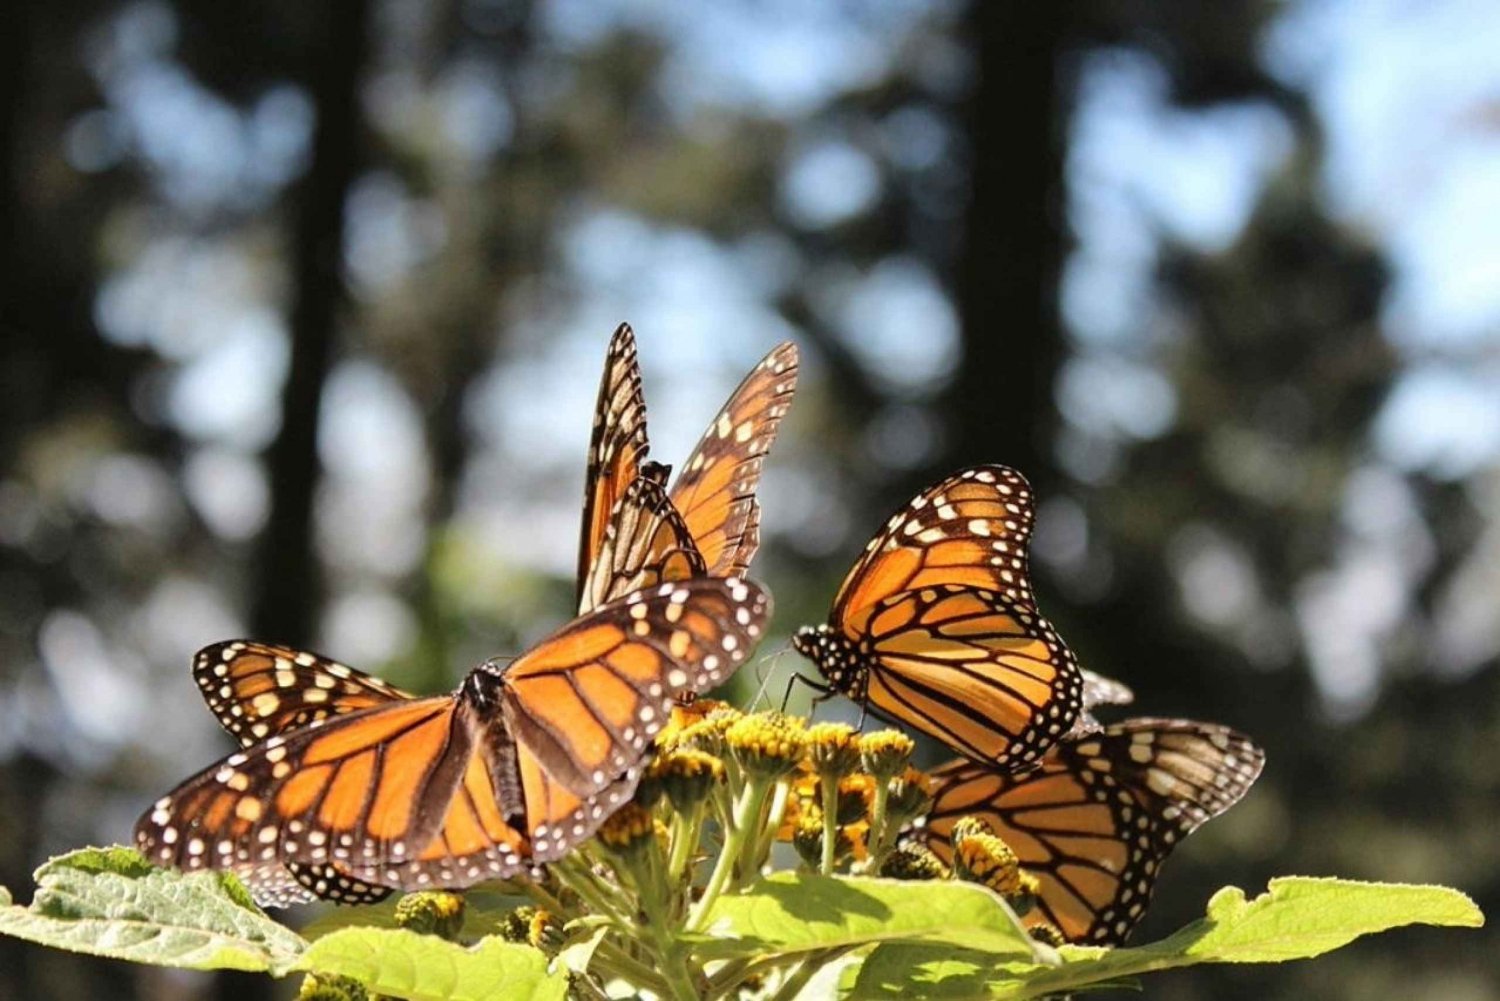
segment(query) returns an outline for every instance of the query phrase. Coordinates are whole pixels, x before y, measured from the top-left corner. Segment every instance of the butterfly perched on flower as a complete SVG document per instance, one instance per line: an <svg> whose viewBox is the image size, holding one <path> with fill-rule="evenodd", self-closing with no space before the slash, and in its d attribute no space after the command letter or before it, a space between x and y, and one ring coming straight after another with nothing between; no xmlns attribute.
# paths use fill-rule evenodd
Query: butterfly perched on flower
<svg viewBox="0 0 1500 1001"><path fill-rule="evenodd" d="M1173 719L1136 718L1104 727L1100 732L1054 745L1036 768L1021 775L999 771L963 758L932 771L934 803L920 833L928 847L946 861L954 859L950 836L961 817L978 817L1016 853L1022 869L1038 879L1036 906L1024 918L1029 925L1046 921L1072 943L1119 945L1144 914L1162 863L1181 840L1243 798L1262 770L1265 753L1248 738L1224 726Z"/></svg>
<svg viewBox="0 0 1500 1001"><path fill-rule="evenodd" d="M735 578L702 578L631 593L570 622L507 666L482 663L449 695L412 699L311 656L234 643L217 648L221 663L200 665L231 690L220 702L242 731L288 726L194 775L155 803L136 825L136 844L151 861L188 869L224 869L239 872L268 903L298 899L284 866L326 867L337 879L403 889L462 886L521 873L560 856L587 837L631 794L639 778L639 767L679 695L703 690L726 679L754 646L769 615L769 597L757 585ZM374 704L340 714L320 716L334 691L349 702L368 699Z"/></svg>
<svg viewBox="0 0 1500 1001"><path fill-rule="evenodd" d="M1024 769L1073 729L1084 709L1085 679L1071 652L1037 608L1028 576L1027 547L1034 517L1030 487L1017 471L995 465L967 468L927 488L888 520L843 581L827 624L798 631L793 646L814 662L830 686L880 716L928 734L974 760L996 768Z"/></svg>
<svg viewBox="0 0 1500 1001"><path fill-rule="evenodd" d="M587 464L578 571L579 612L633 589L656 582L698 576L744 576L758 547L760 514L756 493L763 464L795 394L799 352L790 341L775 346L745 377L708 426L661 503L609 537L610 515L622 494L642 478L665 489L671 468L650 460L645 403L635 338L629 324L621 324L611 339L597 402Z"/></svg>

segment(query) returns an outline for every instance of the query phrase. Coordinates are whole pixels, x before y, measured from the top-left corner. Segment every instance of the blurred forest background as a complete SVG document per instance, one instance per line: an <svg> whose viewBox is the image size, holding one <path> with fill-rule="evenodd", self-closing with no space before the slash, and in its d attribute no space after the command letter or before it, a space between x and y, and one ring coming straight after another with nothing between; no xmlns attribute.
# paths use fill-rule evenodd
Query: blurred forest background
<svg viewBox="0 0 1500 1001"><path fill-rule="evenodd" d="M1143 938L1191 920L1215 887L1291 873L1445 882L1500 910L1500 121L1500 11L1481 0L1288 0L1282 3L629 2L21 0L0 35L0 882L26 895L37 863L80 844L125 840L142 804L227 748L187 675L191 653L239 634L306 645L420 691L445 689L484 655L516 651L567 615L589 413L607 336L624 319L639 331L656 458L678 462L741 374L778 339L802 345L802 389L765 476L762 577L778 595L776 652L795 625L821 620L838 579L883 517L922 483L966 463L997 460L1023 469L1042 498L1035 563L1043 606L1088 666L1134 685L1140 712L1227 721L1268 749L1268 771L1243 805L1190 840L1165 871ZM1151 998L1487 999L1500 995L1496 933L1406 930L1309 964L1166 974L1148 985ZM193 999L275 997L282 987L82 960L0 939L0 998Z"/></svg>

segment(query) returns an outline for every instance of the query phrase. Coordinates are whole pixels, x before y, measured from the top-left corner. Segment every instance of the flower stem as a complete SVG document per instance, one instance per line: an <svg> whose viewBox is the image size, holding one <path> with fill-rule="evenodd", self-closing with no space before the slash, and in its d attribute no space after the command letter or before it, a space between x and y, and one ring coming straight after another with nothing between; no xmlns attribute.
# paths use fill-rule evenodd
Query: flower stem
<svg viewBox="0 0 1500 1001"><path fill-rule="evenodd" d="M831 875L835 866L838 837L837 813L839 776L831 772L820 776L821 806L823 818L822 849L819 872L824 875Z"/></svg>
<svg viewBox="0 0 1500 1001"><path fill-rule="evenodd" d="M874 785L870 830L871 838L868 845L868 855L864 868L864 872L878 872L880 865L889 849L890 831L889 817L887 808L889 793L889 782L877 779Z"/></svg>
<svg viewBox="0 0 1500 1001"><path fill-rule="evenodd" d="M623 911L589 870L578 862L574 856L553 864L552 869L560 883L578 895L591 910L606 917L622 928L630 928L631 922L628 913Z"/></svg>
<svg viewBox="0 0 1500 1001"><path fill-rule="evenodd" d="M671 832L671 851L668 863L668 878L674 888L682 884L698 844L704 811L704 802L698 802L685 814L673 813Z"/></svg>
<svg viewBox="0 0 1500 1001"><path fill-rule="evenodd" d="M724 841L718 858L702 895L692 909L686 925L687 931L701 931L709 910L728 884L747 845L758 832L757 823L771 784L762 780L751 779L735 806L731 822L724 834Z"/></svg>

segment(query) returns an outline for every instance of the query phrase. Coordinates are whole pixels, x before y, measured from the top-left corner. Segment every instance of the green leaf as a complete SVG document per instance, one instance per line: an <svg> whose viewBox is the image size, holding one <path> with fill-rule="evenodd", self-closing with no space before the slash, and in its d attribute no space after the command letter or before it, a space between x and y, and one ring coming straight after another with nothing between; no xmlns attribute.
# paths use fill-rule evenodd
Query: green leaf
<svg viewBox="0 0 1500 1001"><path fill-rule="evenodd" d="M1485 918L1471 899L1459 891L1440 886L1372 883L1328 878L1291 877L1270 880L1269 892L1249 902L1239 888L1227 887L1216 893L1209 903L1204 935L1194 938L1192 925L1161 943L1166 947L1182 936L1186 955L1217 962L1272 962L1313 957L1343 946L1361 936L1411 924L1480 928Z"/></svg>
<svg viewBox="0 0 1500 1001"><path fill-rule="evenodd" d="M361 980L372 992L421 1001L561 1001L565 996L569 979L566 970L549 971L547 957L537 949L489 937L470 948L403 929L347 928L333 931L309 945L296 967L310 972L339 974Z"/></svg>
<svg viewBox="0 0 1500 1001"><path fill-rule="evenodd" d="M988 953L942 945L897 943L879 945L858 966L845 971L841 992L855 998L888 998L917 997L931 999L966 999L989 997L996 977L1008 967ZM1018 970L1030 969L1032 964L1015 964Z"/></svg>
<svg viewBox="0 0 1500 1001"><path fill-rule="evenodd" d="M1239 888L1222 889L1210 900L1207 916L1159 942L1135 948L1108 949L1070 946L1059 950L1062 966L1004 964L1004 956L907 946L881 946L868 957L849 986L852 997L987 998L1015 1001L1095 987L1156 971L1211 962L1235 963L1274 962L1318 956L1368 934L1412 924L1469 927L1482 926L1484 916L1467 896L1445 887L1368 883L1335 879L1291 877L1272 880L1266 893L1249 902Z"/></svg>
<svg viewBox="0 0 1500 1001"><path fill-rule="evenodd" d="M719 899L709 913L708 935L695 950L702 959L753 958L767 953L788 954L832 948L847 948L882 942L922 942L982 950L989 954L1034 962L1040 954L1012 912L990 891L977 885L957 882L922 882L784 873L765 878L743 892Z"/></svg>
<svg viewBox="0 0 1500 1001"><path fill-rule="evenodd" d="M83 849L48 861L35 872L37 887L30 907L15 906L8 891L0 891L0 933L65 950L144 963L192 969L231 969L280 973L286 970L303 950L303 939L256 910L242 883L226 874L204 872L191 874L155 868L133 849L117 847Z"/></svg>

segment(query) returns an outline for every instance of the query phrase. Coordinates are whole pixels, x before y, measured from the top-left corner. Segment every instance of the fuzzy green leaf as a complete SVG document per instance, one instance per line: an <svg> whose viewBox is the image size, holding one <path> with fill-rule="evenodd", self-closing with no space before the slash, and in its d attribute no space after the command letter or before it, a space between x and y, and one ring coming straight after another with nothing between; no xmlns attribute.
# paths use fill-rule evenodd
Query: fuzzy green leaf
<svg viewBox="0 0 1500 1001"><path fill-rule="evenodd" d="M566 970L549 971L547 957L537 949L488 936L470 949L437 937L401 929L345 928L328 933L307 947L296 968L311 972L339 974L359 980L373 992L419 1001L557 1001L564 999L569 979Z"/></svg>
<svg viewBox="0 0 1500 1001"><path fill-rule="evenodd" d="M242 884L230 875L204 872L191 874L155 868L131 848L117 847L83 849L48 861L35 872L37 887L30 907L15 906L7 891L0 900L0 933L61 949L148 964L185 968L283 972L296 960L304 945L302 939L255 908Z"/></svg>
<svg viewBox="0 0 1500 1001"><path fill-rule="evenodd" d="M1478 927L1484 917L1466 895L1444 887L1367 883L1335 879L1291 877L1271 880L1268 891L1250 902L1239 888L1222 889L1210 900L1207 916L1159 942L1135 948L1064 947L1060 952L1062 966L1006 964L1002 955L933 950L923 946L881 946L870 955L847 986L854 997L987 998L1017 1001L1117 982L1149 972L1212 962L1233 963L1276 962L1317 956L1369 934L1411 924Z"/></svg>
<svg viewBox="0 0 1500 1001"><path fill-rule="evenodd" d="M703 958L755 957L767 953L788 954L832 948L849 948L882 942L921 942L982 950L990 955L1034 962L1040 954L1013 914L994 893L977 885L955 882L922 882L783 873L763 879L743 892L717 900L709 915L708 936L695 951Z"/></svg>

